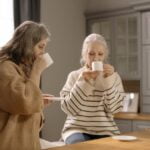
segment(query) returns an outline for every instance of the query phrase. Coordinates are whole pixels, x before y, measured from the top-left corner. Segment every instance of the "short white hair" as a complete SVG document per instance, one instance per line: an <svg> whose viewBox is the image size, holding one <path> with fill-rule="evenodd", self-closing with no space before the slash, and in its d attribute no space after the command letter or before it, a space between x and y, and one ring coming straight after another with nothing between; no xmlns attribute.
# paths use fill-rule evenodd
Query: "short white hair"
<svg viewBox="0 0 150 150"><path fill-rule="evenodd" d="M105 47L105 61L108 57L109 51L108 52L108 47L107 43L105 39L102 35L94 33L93 33L89 35L85 38L85 39L82 46L81 59L81 65L84 65L85 63L84 57L87 51L87 45L91 43L97 42L101 44Z"/></svg>

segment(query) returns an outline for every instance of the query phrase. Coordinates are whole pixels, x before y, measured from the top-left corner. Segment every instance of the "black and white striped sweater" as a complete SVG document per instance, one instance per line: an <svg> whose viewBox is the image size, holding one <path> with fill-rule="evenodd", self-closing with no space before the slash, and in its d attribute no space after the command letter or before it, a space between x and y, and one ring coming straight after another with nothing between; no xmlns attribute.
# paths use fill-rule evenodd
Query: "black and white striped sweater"
<svg viewBox="0 0 150 150"><path fill-rule="evenodd" d="M105 79L102 75L97 78L95 82L91 83L86 82L80 74L85 69L84 67L80 69L72 72L71 72L68 77L66 83L60 93L61 96L66 98L61 103L61 107L63 111L67 114L67 118L62 132L62 136L64 140L69 136L74 133L80 132L85 133L87 133L97 135L113 135L118 134L120 133L113 118L113 114L119 112L122 108L122 104L124 97L122 82L119 75L116 72L112 75L106 78Z"/></svg>

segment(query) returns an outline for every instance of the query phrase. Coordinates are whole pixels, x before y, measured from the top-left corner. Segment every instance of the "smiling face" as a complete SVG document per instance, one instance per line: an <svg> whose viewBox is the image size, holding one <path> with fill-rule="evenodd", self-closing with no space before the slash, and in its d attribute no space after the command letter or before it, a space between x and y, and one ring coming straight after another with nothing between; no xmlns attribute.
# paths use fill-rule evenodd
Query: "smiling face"
<svg viewBox="0 0 150 150"><path fill-rule="evenodd" d="M45 49L47 45L48 39L44 39L42 40L35 45L34 48L34 53L35 57L39 57L37 56L41 55L45 53Z"/></svg>
<svg viewBox="0 0 150 150"><path fill-rule="evenodd" d="M106 56L106 49L104 45L99 42L91 42L87 44L86 49L86 50L83 57L85 61L86 66L90 68L91 68L91 65L93 61L104 61L104 60Z"/></svg>

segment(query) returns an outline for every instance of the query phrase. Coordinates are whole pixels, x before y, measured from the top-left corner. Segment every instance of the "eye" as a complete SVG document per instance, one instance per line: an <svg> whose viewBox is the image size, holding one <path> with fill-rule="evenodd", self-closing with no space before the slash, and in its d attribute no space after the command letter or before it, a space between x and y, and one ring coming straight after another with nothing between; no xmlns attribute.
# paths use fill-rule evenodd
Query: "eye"
<svg viewBox="0 0 150 150"><path fill-rule="evenodd" d="M43 49L43 46L39 46L39 49Z"/></svg>
<svg viewBox="0 0 150 150"><path fill-rule="evenodd" d="M41 49L44 49L45 47L45 45L43 44L38 46L40 50Z"/></svg>
<svg viewBox="0 0 150 150"><path fill-rule="evenodd" d="M89 55L92 56L96 54L94 52L90 52Z"/></svg>
<svg viewBox="0 0 150 150"><path fill-rule="evenodd" d="M102 56L104 55L104 53L100 53L97 55Z"/></svg>

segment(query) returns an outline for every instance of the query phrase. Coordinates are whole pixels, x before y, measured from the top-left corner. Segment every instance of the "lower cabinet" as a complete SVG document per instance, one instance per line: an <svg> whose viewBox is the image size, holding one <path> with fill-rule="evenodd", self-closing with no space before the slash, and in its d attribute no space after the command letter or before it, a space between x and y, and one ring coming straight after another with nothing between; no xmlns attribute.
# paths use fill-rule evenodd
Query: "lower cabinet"
<svg viewBox="0 0 150 150"><path fill-rule="evenodd" d="M131 120L127 120L115 119L115 121L121 133L127 132L131 132L132 130L132 121Z"/></svg>
<svg viewBox="0 0 150 150"><path fill-rule="evenodd" d="M139 131L145 129L150 128L150 121L133 121L133 131Z"/></svg>
<svg viewBox="0 0 150 150"><path fill-rule="evenodd" d="M115 119L115 121L121 133L129 132L134 131L139 131L145 129L150 128L150 121L132 120L117 119Z"/></svg>

